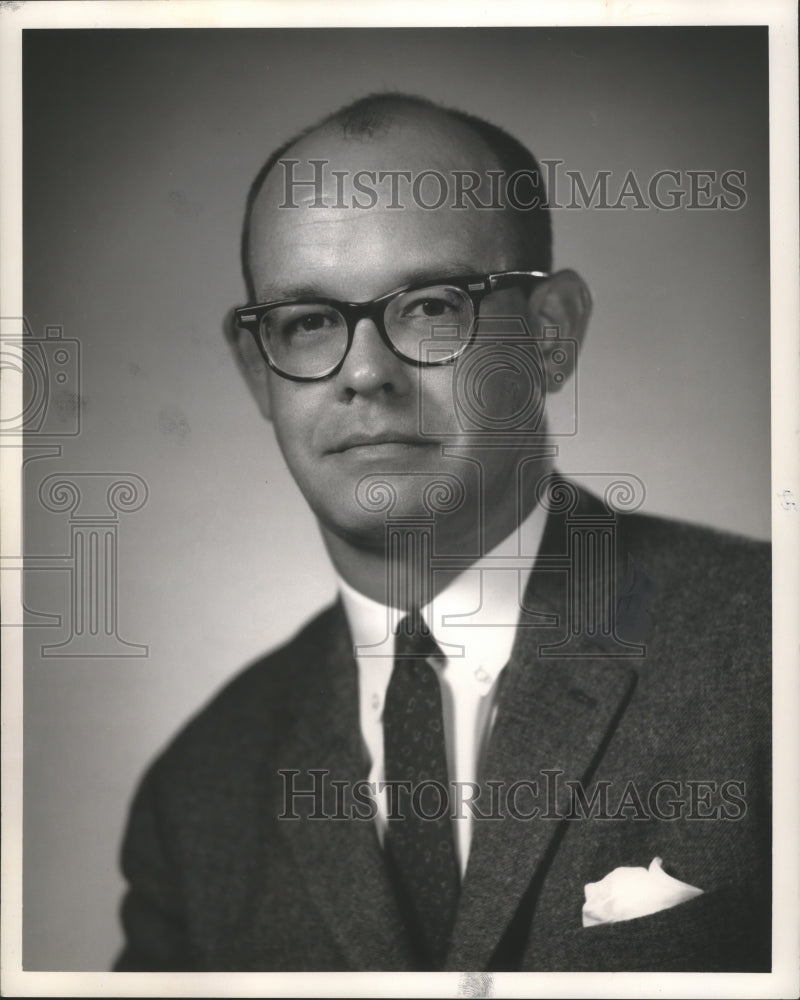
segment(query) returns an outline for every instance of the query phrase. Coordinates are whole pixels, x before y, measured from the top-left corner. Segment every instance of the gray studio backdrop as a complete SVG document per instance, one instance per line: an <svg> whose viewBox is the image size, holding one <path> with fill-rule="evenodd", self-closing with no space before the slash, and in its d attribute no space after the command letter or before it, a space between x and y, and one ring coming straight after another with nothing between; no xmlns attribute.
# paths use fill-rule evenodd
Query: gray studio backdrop
<svg viewBox="0 0 800 1000"><path fill-rule="evenodd" d="M630 472L646 485L645 509L766 539L770 526L767 29L518 29L27 32L24 41L24 252L26 316L47 376L28 440L26 473L27 649L25 666L24 963L29 970L106 969L120 944L118 846L132 789L143 768L184 719L242 665L283 639L333 595L333 581L316 528L240 378L219 329L227 308L244 300L237 245L247 185L268 153L300 126L369 91L396 87L453 104L507 127L538 153L591 180L609 170L611 190L632 170L645 184L658 170L697 171L744 171L746 202L736 210L564 209L554 211L556 264L579 269L594 292L595 311L580 367L579 435L563 442L559 466L591 485L591 472Z"/></svg>

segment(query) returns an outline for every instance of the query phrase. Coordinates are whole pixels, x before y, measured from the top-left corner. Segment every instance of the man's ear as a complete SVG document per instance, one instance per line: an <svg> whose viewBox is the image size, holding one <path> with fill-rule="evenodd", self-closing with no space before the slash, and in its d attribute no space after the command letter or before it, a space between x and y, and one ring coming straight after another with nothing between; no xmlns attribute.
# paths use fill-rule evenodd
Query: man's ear
<svg viewBox="0 0 800 1000"><path fill-rule="evenodd" d="M240 328L236 325L233 308L226 315L223 322L223 329L225 337L231 347L237 366L253 396L263 417L268 420L272 419L269 389L269 371L251 333L247 330Z"/></svg>
<svg viewBox="0 0 800 1000"><path fill-rule="evenodd" d="M577 273L571 270L562 270L553 274L535 289L531 296L530 305L535 334L545 363L548 393L558 391L573 371L587 328L592 306L591 296L587 285ZM559 349L559 342L573 342L574 350L564 351Z"/></svg>

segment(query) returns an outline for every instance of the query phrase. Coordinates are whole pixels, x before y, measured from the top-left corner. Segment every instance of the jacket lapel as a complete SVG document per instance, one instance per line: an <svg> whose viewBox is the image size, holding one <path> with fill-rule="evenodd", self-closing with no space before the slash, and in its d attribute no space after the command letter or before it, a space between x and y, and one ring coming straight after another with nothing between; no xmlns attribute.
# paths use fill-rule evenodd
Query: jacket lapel
<svg viewBox="0 0 800 1000"><path fill-rule="evenodd" d="M522 604L532 615L523 616L510 662L504 673L495 723L486 756L479 807L492 799L487 781L499 782L501 820L475 818L469 859L446 968L485 970L531 883L556 843L564 822L557 819L569 810L569 780L587 782L600 760L634 690L637 675L635 669L610 654L599 637L579 633L570 635L569 658L552 654L568 632L571 572L555 568L567 542L563 518L551 516L538 560ZM537 805L540 811L530 820L507 815L505 792L514 782L537 782L536 796L521 791L517 800L519 811L526 815ZM590 576L585 582L590 593L600 584ZM552 624L542 626L542 611Z"/></svg>
<svg viewBox="0 0 800 1000"><path fill-rule="evenodd" d="M294 810L302 818L280 822L281 831L288 839L298 869L309 892L353 970L414 969L415 960L377 837L374 820L345 818L310 819L316 805L310 798L298 799ZM308 672L323 679L316 689L309 688L307 703L290 738L286 741L281 756L288 768L299 770L297 788L311 788L310 771L324 769L325 815L351 816L353 805L352 784L368 776L359 727L357 672L345 616L339 603L336 610L336 625L325 647L320 647L317 654L326 661L323 669ZM337 804L331 780L344 781L347 786Z"/></svg>
<svg viewBox="0 0 800 1000"><path fill-rule="evenodd" d="M501 782L500 809L506 809L504 793L515 781L538 782L535 800L521 792L517 801L520 812L527 815L536 804L540 811L534 819L475 819L471 849L447 969L485 969L499 941L510 922L561 824L557 818L568 810L568 780L587 781L597 763L634 687L635 676L632 670L601 661L559 662L534 661L522 656L504 689L485 768L486 778ZM490 801L490 792L484 783L483 801Z"/></svg>

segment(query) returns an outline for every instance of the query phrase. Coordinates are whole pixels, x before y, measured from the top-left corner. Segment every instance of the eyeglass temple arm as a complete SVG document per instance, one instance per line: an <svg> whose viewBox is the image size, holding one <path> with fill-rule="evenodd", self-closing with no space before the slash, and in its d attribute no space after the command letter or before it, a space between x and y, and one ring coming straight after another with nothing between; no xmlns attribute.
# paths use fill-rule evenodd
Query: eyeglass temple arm
<svg viewBox="0 0 800 1000"><path fill-rule="evenodd" d="M512 283L520 278L531 278L541 280L550 277L549 272L540 271L536 270L532 271L526 271L518 270L487 275L487 279L492 290L506 284Z"/></svg>

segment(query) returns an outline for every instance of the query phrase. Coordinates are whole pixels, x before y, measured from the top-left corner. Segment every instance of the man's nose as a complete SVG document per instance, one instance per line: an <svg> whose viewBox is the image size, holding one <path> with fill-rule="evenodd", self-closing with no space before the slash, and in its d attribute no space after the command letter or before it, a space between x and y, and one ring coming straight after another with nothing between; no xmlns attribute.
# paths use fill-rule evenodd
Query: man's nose
<svg viewBox="0 0 800 1000"><path fill-rule="evenodd" d="M371 396L380 393L398 396L408 395L412 386L412 368L392 352L381 336L374 322L369 319L362 319L356 324L350 349L341 368L336 376L337 395L346 402L358 395Z"/></svg>

